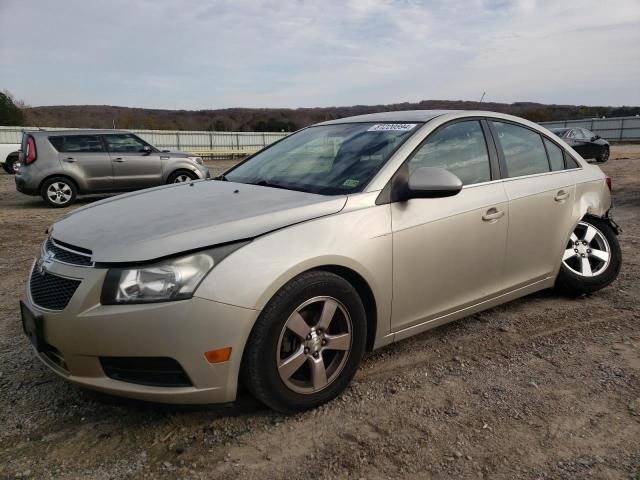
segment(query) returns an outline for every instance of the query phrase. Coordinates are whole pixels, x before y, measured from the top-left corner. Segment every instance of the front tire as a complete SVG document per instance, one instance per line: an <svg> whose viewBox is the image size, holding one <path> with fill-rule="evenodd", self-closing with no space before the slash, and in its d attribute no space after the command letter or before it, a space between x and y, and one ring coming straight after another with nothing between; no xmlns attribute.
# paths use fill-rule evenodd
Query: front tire
<svg viewBox="0 0 640 480"><path fill-rule="evenodd" d="M168 179L167 183L171 184L172 183L184 183L192 181L198 178L194 173L187 170L178 170L170 175Z"/></svg>
<svg viewBox="0 0 640 480"><path fill-rule="evenodd" d="M604 163L608 161L610 153L610 149L607 147L605 147L600 155L596 159L598 163Z"/></svg>
<svg viewBox="0 0 640 480"><path fill-rule="evenodd" d="M62 208L67 206L74 202L77 195L77 189L74 182L64 177L54 177L49 179L42 185L41 192L42 197L49 206L56 208Z"/></svg>
<svg viewBox="0 0 640 480"><path fill-rule="evenodd" d="M279 290L262 312L253 329L246 346L241 372L243 382L252 394L267 406L282 413L292 413L313 408L332 400L344 390L355 375L365 349L366 331L367 327L365 309L357 292L345 279L332 273L323 271L311 271L299 275Z"/></svg>
<svg viewBox="0 0 640 480"><path fill-rule="evenodd" d="M587 217L579 222L566 245L560 269L555 286L558 290L571 295L590 294L607 286L615 280L620 270L622 262L622 256L620 246L616 234L607 221L593 217Z"/></svg>

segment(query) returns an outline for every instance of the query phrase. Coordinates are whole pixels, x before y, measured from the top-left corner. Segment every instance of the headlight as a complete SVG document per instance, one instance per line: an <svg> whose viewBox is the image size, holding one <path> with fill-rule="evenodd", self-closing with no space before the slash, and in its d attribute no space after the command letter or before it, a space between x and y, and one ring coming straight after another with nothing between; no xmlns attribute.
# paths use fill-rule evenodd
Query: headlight
<svg viewBox="0 0 640 480"><path fill-rule="evenodd" d="M114 268L109 270L106 276L101 297L101 303L105 305L145 303L171 301L191 298L196 289L204 278L214 266L225 257L248 242L240 242L204 252L200 252L186 256L164 261L151 265L127 268Z"/></svg>
<svg viewBox="0 0 640 480"><path fill-rule="evenodd" d="M191 160L195 162L200 165L203 165L203 161L201 157L197 157L193 156L195 157L187 157Z"/></svg>

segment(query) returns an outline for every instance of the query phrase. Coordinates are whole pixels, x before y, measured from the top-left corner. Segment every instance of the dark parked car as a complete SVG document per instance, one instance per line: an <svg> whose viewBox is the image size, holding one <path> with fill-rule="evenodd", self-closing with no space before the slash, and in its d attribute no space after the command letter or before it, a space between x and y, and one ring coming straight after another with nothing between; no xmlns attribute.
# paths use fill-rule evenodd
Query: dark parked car
<svg viewBox="0 0 640 480"><path fill-rule="evenodd" d="M609 159L610 144L599 136L590 131L583 128L557 128L550 130L567 143L585 159L594 159L598 162L604 163Z"/></svg>

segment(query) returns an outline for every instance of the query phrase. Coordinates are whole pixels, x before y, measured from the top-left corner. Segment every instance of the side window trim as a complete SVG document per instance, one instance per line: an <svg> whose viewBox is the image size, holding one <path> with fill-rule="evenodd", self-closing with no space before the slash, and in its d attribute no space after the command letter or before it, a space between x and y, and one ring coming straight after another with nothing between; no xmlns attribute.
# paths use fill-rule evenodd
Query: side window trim
<svg viewBox="0 0 640 480"><path fill-rule="evenodd" d="M501 144L499 142L498 135L493 122L498 119L492 118L487 118L486 121L490 131L493 143L497 153L498 161L500 172L500 178L504 180L509 178L505 159Z"/></svg>
<svg viewBox="0 0 640 480"><path fill-rule="evenodd" d="M539 134L540 137L546 154L548 166L549 166L549 172L554 172L550 157L549 151L547 147L547 145L545 141L545 137ZM566 163L564 157L564 153L561 148L563 157L563 161L564 169L566 169Z"/></svg>
<svg viewBox="0 0 640 480"><path fill-rule="evenodd" d="M492 129L491 123L488 119L484 117L480 120L489 154L491 174L491 181L499 180L506 177L506 170L503 166L500 160L500 156L498 147L496 143Z"/></svg>

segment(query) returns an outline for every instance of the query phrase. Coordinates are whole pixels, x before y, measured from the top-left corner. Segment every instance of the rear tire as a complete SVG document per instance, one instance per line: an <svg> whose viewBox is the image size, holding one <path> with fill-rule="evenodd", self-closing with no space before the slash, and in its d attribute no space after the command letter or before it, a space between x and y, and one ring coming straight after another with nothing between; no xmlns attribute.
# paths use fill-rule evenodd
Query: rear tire
<svg viewBox="0 0 640 480"><path fill-rule="evenodd" d="M607 146L603 151L600 156L596 158L597 162L600 163L604 163L608 161L610 153L610 150Z"/></svg>
<svg viewBox="0 0 640 480"><path fill-rule="evenodd" d="M555 285L556 290L572 295L588 294L599 290L607 286L615 280L620 270L622 262L622 256L620 246L615 232L606 220L593 217L586 217L577 225L566 246L560 270Z"/></svg>
<svg viewBox="0 0 640 480"><path fill-rule="evenodd" d="M63 177L52 177L44 182L41 188L41 196L48 205L55 208L61 208L66 207L75 201L77 194L77 188L74 182L67 178Z"/></svg>
<svg viewBox="0 0 640 480"><path fill-rule="evenodd" d="M187 170L179 170L172 173L169 177L167 182L168 184L175 183L184 183L192 181L198 178L194 173Z"/></svg>
<svg viewBox="0 0 640 480"><path fill-rule="evenodd" d="M292 280L279 290L262 312L253 329L246 346L241 371L242 382L254 396L266 405L277 411L288 414L313 408L332 400L347 387L357 370L365 348L367 324L365 310L361 300L353 286L340 276L324 271L310 271L302 274Z"/></svg>
<svg viewBox="0 0 640 480"><path fill-rule="evenodd" d="M15 174L20 166L19 156L16 152L8 156L3 166L4 170L9 174Z"/></svg>

